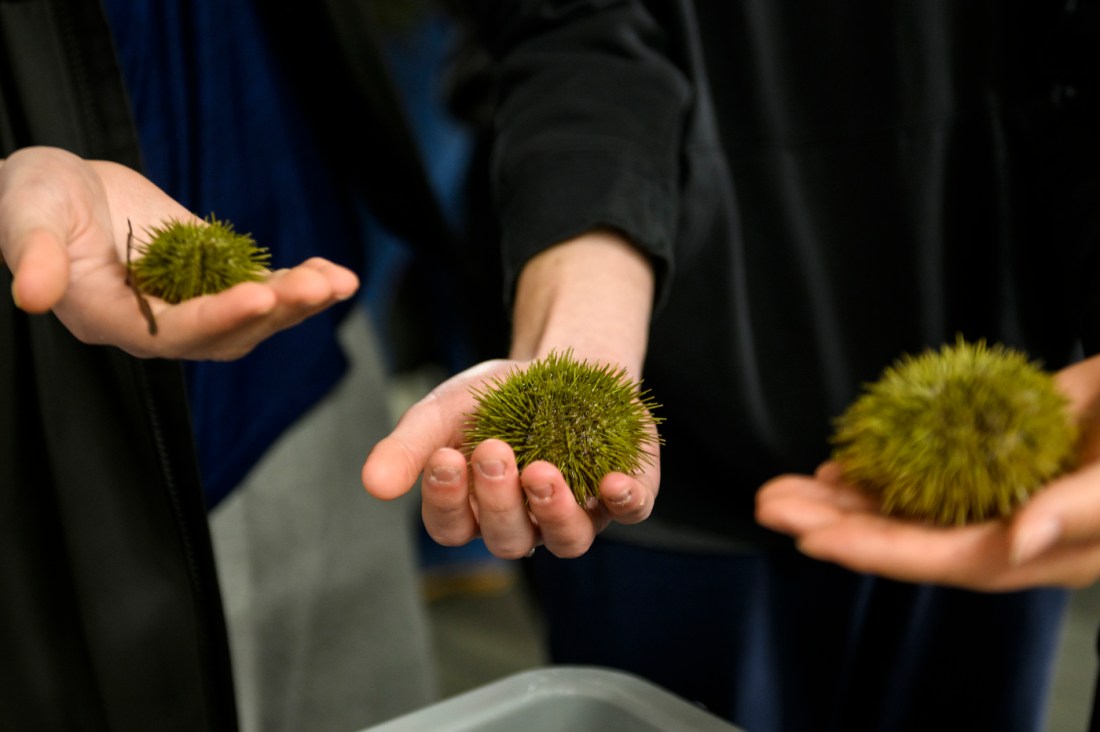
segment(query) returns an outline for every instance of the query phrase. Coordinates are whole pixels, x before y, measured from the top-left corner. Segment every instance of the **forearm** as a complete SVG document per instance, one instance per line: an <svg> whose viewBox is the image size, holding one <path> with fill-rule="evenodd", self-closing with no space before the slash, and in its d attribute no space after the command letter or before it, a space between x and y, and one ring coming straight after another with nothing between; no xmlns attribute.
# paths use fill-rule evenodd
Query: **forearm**
<svg viewBox="0 0 1100 732"><path fill-rule="evenodd" d="M679 191L682 134L693 91L689 81L672 57L664 18L655 18L653 2L549 2L524 0L513 2L473 2L494 63L496 99L491 174L505 276L510 286L515 322L513 355L520 359L571 346L578 355L621 362L636 374L646 348L646 331L654 297L654 277L646 257L657 263L657 286L663 288L663 273L671 271L680 212ZM599 232L605 246L580 253L569 249L575 244L593 244L581 231ZM514 299L532 285L534 308ZM606 246L614 238L622 248ZM563 278L557 270L570 269Z"/></svg>
<svg viewBox="0 0 1100 732"><path fill-rule="evenodd" d="M518 279L515 300L511 357L519 359L541 358L551 351L572 348L578 358L624 366L632 377L640 378L654 296L654 273L650 259L621 236L611 231L600 230L591 232L547 249L529 260Z"/></svg>

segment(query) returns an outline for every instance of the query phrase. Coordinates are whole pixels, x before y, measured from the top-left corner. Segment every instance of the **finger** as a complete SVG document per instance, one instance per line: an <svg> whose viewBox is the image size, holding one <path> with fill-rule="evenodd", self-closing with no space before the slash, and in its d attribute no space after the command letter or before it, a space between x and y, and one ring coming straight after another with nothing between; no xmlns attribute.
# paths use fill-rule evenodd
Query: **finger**
<svg viewBox="0 0 1100 732"><path fill-rule="evenodd" d="M205 305L197 314L202 330L195 330L195 337L177 347L178 357L230 360L242 357L272 335L300 323L354 293L358 280L350 271L316 258L293 269L277 271L264 283L242 283L206 300L195 299ZM186 325L173 332L191 332ZM188 302L176 307L186 307Z"/></svg>
<svg viewBox="0 0 1100 732"><path fill-rule="evenodd" d="M372 449L365 460L361 473L361 480L367 492L376 498L384 500L393 500L405 494L413 487L425 464L429 453L423 444L408 445L402 433L395 432L379 441Z"/></svg>
<svg viewBox="0 0 1100 732"><path fill-rule="evenodd" d="M41 313L50 310L64 296L69 280L69 258L63 242L56 233L44 228L36 228L22 232L5 230L3 248L5 258L13 272L12 297L21 309L31 313Z"/></svg>
<svg viewBox="0 0 1100 732"><path fill-rule="evenodd" d="M479 523L481 536L485 544L494 555L505 559L525 557L536 541L536 532L527 509L525 495L521 489L514 454L507 444L498 440L491 439L481 442L471 455L471 461L474 489L474 510Z"/></svg>
<svg viewBox="0 0 1100 732"><path fill-rule="evenodd" d="M882 575L910 582L931 582L979 588L989 587L991 579L1008 570L1008 537L1005 522L992 521L963 527L943 528L869 514L856 514L804 534L798 542L799 549L808 556L840 564L855 571Z"/></svg>
<svg viewBox="0 0 1100 732"><path fill-rule="evenodd" d="M90 223L97 218L95 202L103 194L100 182L80 158L62 149L36 146L15 151L6 160L0 180L0 254L15 276L13 295L20 306L31 312L43 312L53 307L62 297L69 281L70 257L68 247L81 231L88 231ZM98 210L99 214L106 217L106 210ZM111 244L107 241L97 239L97 243Z"/></svg>
<svg viewBox="0 0 1100 732"><path fill-rule="evenodd" d="M231 337L239 330L270 315L278 305L277 298L271 287L256 282L244 282L216 294L199 296L174 305L150 298L155 305L154 310L165 327L161 330L170 339L174 337L183 343L193 342L197 344L223 337Z"/></svg>
<svg viewBox="0 0 1100 732"><path fill-rule="evenodd" d="M159 350L161 356L168 347L173 357L231 360L245 355L270 336L295 325L354 293L359 281L351 271L320 258L314 258L294 268L275 272L264 283L252 282L241 283L217 295L205 296L171 307L163 306L159 317L166 326L160 330L170 337L147 344ZM176 342L164 343L174 337Z"/></svg>
<svg viewBox="0 0 1100 732"><path fill-rule="evenodd" d="M177 304L170 304L152 296L143 296L151 309L156 326L156 334L152 333L142 315L134 295L127 288L117 299L97 299L95 309L87 313L96 317L84 318L93 322L114 324L112 331L101 333L100 342L110 342L137 356L214 360L229 360L243 356L275 330L266 320L276 306L275 296L268 286L248 281L217 294L196 297ZM96 335L78 333L78 337L89 342L96 342ZM79 321L60 309L58 314L64 320Z"/></svg>
<svg viewBox="0 0 1100 732"><path fill-rule="evenodd" d="M652 512L659 490L661 473L659 443L655 443L651 448L651 458L640 472L629 474L614 472L604 476L600 483L600 497L606 516L622 524L635 524L647 519Z"/></svg>
<svg viewBox="0 0 1100 732"><path fill-rule="evenodd" d="M330 282L324 273L313 267L303 264L292 268L277 270L270 275L265 282L275 291L278 301L282 304L296 310L316 308L335 299Z"/></svg>
<svg viewBox="0 0 1100 732"><path fill-rule="evenodd" d="M1081 412L1096 408L1096 386L1100 381L1100 357L1092 357L1078 362L1058 371L1055 377L1059 388L1069 399L1075 412Z"/></svg>
<svg viewBox="0 0 1100 732"><path fill-rule="evenodd" d="M756 498L756 519L763 525L774 530L797 536L835 522L851 514L860 512L874 514L878 512L878 504L859 490L849 485L830 483L820 479L797 475L788 475L776 478L765 484L758 492ZM829 477L831 473L819 471L816 475Z"/></svg>
<svg viewBox="0 0 1100 732"><path fill-rule="evenodd" d="M766 484L757 495L755 516L758 523L775 531L797 537L836 522L843 518L845 513L829 502L813 497L808 497L794 488L790 485L799 481L794 478L790 478Z"/></svg>
<svg viewBox="0 0 1100 732"><path fill-rule="evenodd" d="M247 332L249 326L266 336L280 328L280 324L267 322L277 310L279 305L277 293L269 286L256 282L243 282L217 294L202 296L171 307L166 304L161 308L160 316L165 325L164 332L171 336L174 332L193 334L196 348L204 342L222 345L236 340L245 341L255 341L258 336ZM173 320L178 321L178 331L173 330Z"/></svg>
<svg viewBox="0 0 1100 732"><path fill-rule="evenodd" d="M600 498L610 518L622 524L634 524L646 520L652 512L657 492L657 488L652 479L647 473L636 477L616 472L605 475L600 484Z"/></svg>
<svg viewBox="0 0 1100 732"><path fill-rule="evenodd" d="M1023 564L1013 564L1009 570L995 580L992 589L1011 590L1041 586L1058 586L1070 588L1083 588L1092 585L1100 575L1100 541L1083 544L1055 546L1038 557Z"/></svg>
<svg viewBox="0 0 1100 732"><path fill-rule="evenodd" d="M427 532L435 542L445 546L461 546L476 538L479 534L477 521L471 509L466 458L460 451L448 447L436 451L429 459L423 473L422 490L422 517Z"/></svg>
<svg viewBox="0 0 1100 732"><path fill-rule="evenodd" d="M319 257L314 257L303 262L301 266L311 269L321 275L328 284L331 297L339 301L347 300L357 292L360 284L358 276L350 269Z"/></svg>
<svg viewBox="0 0 1100 732"><path fill-rule="evenodd" d="M1100 477L1100 465L1094 464L1053 482L1032 497L1016 514L1011 526L1013 559L1018 565L1029 561L1057 544L1100 540L1100 495L1096 487Z"/></svg>
<svg viewBox="0 0 1100 732"><path fill-rule="evenodd" d="M467 386L467 380L480 374L492 366L490 362L473 367L435 387L423 398L406 411L391 434L376 445L365 460L361 475L366 490L376 497L386 500L405 494L412 487L432 453L443 447L458 447L462 445L466 415L472 408L473 399Z"/></svg>
<svg viewBox="0 0 1100 732"><path fill-rule="evenodd" d="M839 483L843 482L843 467L837 462L832 460L821 463L815 471L814 476L817 480L827 483Z"/></svg>
<svg viewBox="0 0 1100 732"><path fill-rule="evenodd" d="M572 491L557 468L545 461L536 461L527 466L523 471L520 479L530 512L536 519L542 541L549 551L558 557L569 558L580 556L589 549L599 528L596 524L602 514L597 501L595 516L579 505ZM606 523L608 518L603 517L601 522Z"/></svg>

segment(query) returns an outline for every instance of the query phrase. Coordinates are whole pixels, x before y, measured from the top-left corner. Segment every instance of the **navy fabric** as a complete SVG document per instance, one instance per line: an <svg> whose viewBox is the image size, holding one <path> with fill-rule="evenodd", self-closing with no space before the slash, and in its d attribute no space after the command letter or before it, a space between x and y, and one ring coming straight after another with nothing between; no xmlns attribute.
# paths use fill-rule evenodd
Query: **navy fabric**
<svg viewBox="0 0 1100 732"><path fill-rule="evenodd" d="M467 230L469 209L465 197L465 176L473 157L473 141L470 129L452 116L445 106L442 75L450 61L450 52L458 41L454 20L445 14L427 14L416 25L382 38L382 50L411 131L420 150L427 177L442 212L454 233ZM392 332L393 325L386 317L396 306L401 275L414 265L415 253L402 239L384 228L366 210L364 218L368 268L362 287L362 300L374 317L374 324L382 342L388 345L401 336ZM438 330L443 334L441 365L452 374L473 364L477 359L463 333L471 324L461 322L451 303L443 303L435 312ZM453 286L453 281L439 285L440 294ZM432 292L422 292L422 298L431 297ZM388 366L396 371L397 365L391 361Z"/></svg>
<svg viewBox="0 0 1100 732"><path fill-rule="evenodd" d="M222 3L211 0L105 0L142 144L146 176L199 215L217 214L271 249L273 267L291 266L316 255L356 269L362 280L359 301L375 316L385 346L393 336L386 330L398 282L416 257L406 242L379 225L365 204L330 175L265 37L251 2ZM348 302L269 339L243 359L230 363L188 363L187 368L190 403L208 504L213 507L235 487L279 435L330 390L348 367L334 333L352 303ZM426 161L429 179L453 226L463 226L461 191L472 148L469 133L446 113L438 81L455 31L447 16L433 15L386 42L384 49L408 118ZM471 358L461 338L451 339L444 366L452 370L468 366Z"/></svg>
<svg viewBox="0 0 1100 732"><path fill-rule="evenodd" d="M271 249L273 267L291 266L316 255L351 267L361 256L361 232L346 193L327 175L306 128L284 86L274 57L265 45L252 5L247 2L136 0L105 0L139 131L147 176L187 207L200 215L217 214ZM188 381L198 452L209 506L215 505L239 482L273 440L331 388L347 368L333 333L347 309L344 305L269 339L243 359L229 363L188 363Z"/></svg>
<svg viewBox="0 0 1100 732"><path fill-rule="evenodd" d="M532 578L548 622L553 662L602 665L636 673L754 732L925 732L929 730L1028 732L1043 728L1047 694L1067 592L1055 589L1005 594L981 594L946 588L902 583L861 575L793 553L718 555L661 552L599 538L587 555L565 561L539 551L531 561Z"/></svg>

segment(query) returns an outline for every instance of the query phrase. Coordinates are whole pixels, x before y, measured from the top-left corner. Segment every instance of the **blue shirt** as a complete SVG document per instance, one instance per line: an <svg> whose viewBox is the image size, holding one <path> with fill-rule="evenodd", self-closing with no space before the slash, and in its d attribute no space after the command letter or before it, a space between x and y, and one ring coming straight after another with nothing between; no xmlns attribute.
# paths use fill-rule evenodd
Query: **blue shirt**
<svg viewBox="0 0 1100 732"><path fill-rule="evenodd" d="M260 30L250 2L180 2L160 0L107 0L104 5L112 26L140 137L147 177L196 214L216 214L272 251L272 268L294 265L315 254L343 264L356 260L361 234L350 224L348 195L328 174ZM239 482L277 436L333 386L347 368L345 358L335 339L335 330L347 307L330 310L267 340L246 357L233 362L191 362L186 365L197 448L209 505L214 506Z"/></svg>

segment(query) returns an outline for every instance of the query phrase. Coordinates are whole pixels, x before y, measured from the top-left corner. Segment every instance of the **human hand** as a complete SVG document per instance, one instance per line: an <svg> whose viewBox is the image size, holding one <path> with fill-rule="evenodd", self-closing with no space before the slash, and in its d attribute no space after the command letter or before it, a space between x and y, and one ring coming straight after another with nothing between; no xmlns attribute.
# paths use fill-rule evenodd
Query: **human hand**
<svg viewBox="0 0 1100 732"><path fill-rule="evenodd" d="M146 296L159 328L153 336L127 279L126 247L130 224L137 234L170 218L197 220L192 214L135 171L117 164L83 159L57 148L31 147L14 152L0 167L0 261L6 262L13 274L12 296L20 308L34 314L51 310L81 342L114 345L138 357L228 360L243 356L266 338L352 296L359 285L354 272L316 257L293 268L274 272L264 281L243 283L218 294L202 296L174 305Z"/></svg>
<svg viewBox="0 0 1100 732"><path fill-rule="evenodd" d="M559 470L547 462L535 461L519 472L513 450L504 442L488 439L476 447L468 462L461 448L466 419L475 409L474 387L482 387L494 376L501 378L526 362L499 360L482 363L444 382L405 413L391 434L375 445L363 465L362 479L367 492L386 501L407 493L421 474L422 516L428 534L444 546L460 546L480 536L491 553L501 558L518 558L529 554L540 543L558 557L577 557L589 549L596 535L612 521L628 524L640 522L649 516L659 487L659 464L656 460L639 476L611 472L600 481L600 499L581 508Z"/></svg>
<svg viewBox="0 0 1100 732"><path fill-rule="evenodd" d="M771 480L757 493L756 516L760 524L795 537L800 550L807 555L856 570L913 582L930 582L988 591L1003 591L1040 586L1084 587L1096 581L1100 573L1100 357L1094 357L1058 372L1057 385L1068 395L1081 431L1078 467L1048 484L1010 517L959 527L940 527L882 515L876 501L841 479L840 465L825 462L813 476L786 475Z"/></svg>

